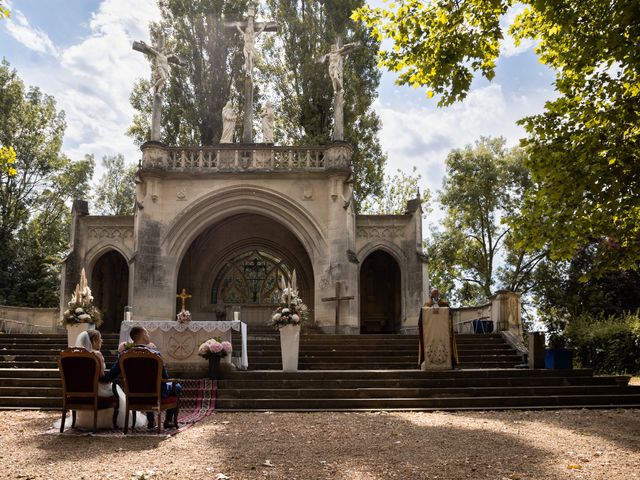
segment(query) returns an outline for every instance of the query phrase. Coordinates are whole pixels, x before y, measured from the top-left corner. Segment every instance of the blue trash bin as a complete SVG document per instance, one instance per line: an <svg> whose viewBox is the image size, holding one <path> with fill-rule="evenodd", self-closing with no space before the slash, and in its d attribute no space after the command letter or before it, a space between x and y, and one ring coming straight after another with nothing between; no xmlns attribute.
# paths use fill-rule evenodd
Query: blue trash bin
<svg viewBox="0 0 640 480"><path fill-rule="evenodd" d="M473 329L474 333L478 334L493 333L493 321L487 320L477 319L479 320L473 320Z"/></svg>

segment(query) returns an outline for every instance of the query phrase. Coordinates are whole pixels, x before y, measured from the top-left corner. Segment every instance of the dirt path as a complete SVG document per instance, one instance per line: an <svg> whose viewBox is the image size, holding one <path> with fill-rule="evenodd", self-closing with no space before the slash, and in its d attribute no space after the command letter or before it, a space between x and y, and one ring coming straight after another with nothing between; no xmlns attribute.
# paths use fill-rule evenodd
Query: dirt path
<svg viewBox="0 0 640 480"><path fill-rule="evenodd" d="M130 437L64 437L43 433L57 418L56 414L41 412L0 412L0 479L174 479L214 479L223 473L231 479L342 479L346 480L429 479L557 480L562 479L640 479L640 415L638 410L566 410L562 411L464 412L456 413L374 412L352 413L216 413L201 423L172 438Z"/></svg>

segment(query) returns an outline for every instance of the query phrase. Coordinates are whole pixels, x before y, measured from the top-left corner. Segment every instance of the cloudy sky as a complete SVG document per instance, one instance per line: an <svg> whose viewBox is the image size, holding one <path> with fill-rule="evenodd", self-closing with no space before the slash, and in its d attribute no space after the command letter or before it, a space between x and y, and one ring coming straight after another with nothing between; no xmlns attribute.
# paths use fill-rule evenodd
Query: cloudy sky
<svg viewBox="0 0 640 480"><path fill-rule="evenodd" d="M125 133L134 112L128 101L134 80L149 75L149 66L142 55L131 50L132 40L148 40L148 22L159 19L155 0L5 0L12 12L11 20L0 22L0 56L7 59L27 85L35 85L56 98L59 107L66 112L67 128L63 149L70 157L79 159L89 152L100 159L105 155L123 153L130 164L138 161L139 151ZM524 116L542 111L545 101L553 97L553 74L538 62L530 43L516 48L508 38L502 47L503 55L499 60L496 75L492 83L477 79L466 101L444 109L436 108L436 99L427 99L425 91L394 85L394 74L384 73L375 107L382 120L381 142L389 158L387 169L392 174L398 167L408 173L415 164L422 177L422 185L434 191L440 187L447 153L475 141L480 135L505 136L509 145L515 145L524 131L514 123ZM437 210L431 220L438 220Z"/></svg>

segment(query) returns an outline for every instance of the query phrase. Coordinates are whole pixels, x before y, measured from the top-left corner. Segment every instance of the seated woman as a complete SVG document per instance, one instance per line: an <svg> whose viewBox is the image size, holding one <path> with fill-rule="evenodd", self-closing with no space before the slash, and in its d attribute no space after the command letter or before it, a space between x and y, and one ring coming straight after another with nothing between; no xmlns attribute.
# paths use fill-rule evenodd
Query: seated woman
<svg viewBox="0 0 640 480"><path fill-rule="evenodd" d="M100 374L101 378L104 374L106 365L104 358L100 350L102 343L101 333L97 330L89 330L83 332L78 335L75 346L83 348L88 351L93 353L99 359L101 367ZM114 391L112 382L100 382L99 385L98 395L102 397L109 397L114 395L114 392L118 397L118 409L117 426L124 429L125 413L125 395L121 388L116 383ZM77 411L75 428L93 429L93 412L85 410ZM109 429L113 428L113 413L112 408L98 411L97 429ZM143 413L137 412L135 426L133 423L133 415L129 416L130 427L136 428L146 426L146 419Z"/></svg>

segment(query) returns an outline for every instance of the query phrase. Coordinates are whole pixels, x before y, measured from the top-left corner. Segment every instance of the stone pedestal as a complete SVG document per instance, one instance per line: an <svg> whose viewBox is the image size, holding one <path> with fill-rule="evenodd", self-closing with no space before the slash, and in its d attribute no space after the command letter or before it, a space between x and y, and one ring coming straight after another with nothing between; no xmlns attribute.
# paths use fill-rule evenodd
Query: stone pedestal
<svg viewBox="0 0 640 480"><path fill-rule="evenodd" d="M72 347L76 345L76 341L79 334L84 331L91 330L95 330L95 324L83 323L78 323L67 325L68 346Z"/></svg>
<svg viewBox="0 0 640 480"><path fill-rule="evenodd" d="M540 369L545 368L545 336L543 332L530 332L528 335L528 367L531 369Z"/></svg>
<svg viewBox="0 0 640 480"><path fill-rule="evenodd" d="M281 351L283 371L287 372L298 371L299 342L300 332L300 325L285 325L279 329L281 342Z"/></svg>
<svg viewBox="0 0 640 480"><path fill-rule="evenodd" d="M448 307L440 307L436 309L429 307L423 307L422 311L423 327L424 363L421 368L424 370L447 370L452 369L451 330Z"/></svg>

